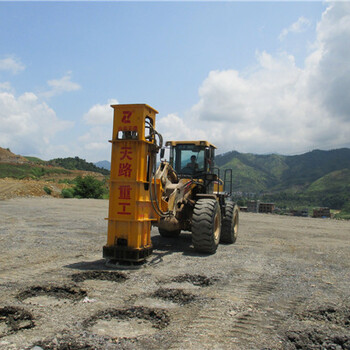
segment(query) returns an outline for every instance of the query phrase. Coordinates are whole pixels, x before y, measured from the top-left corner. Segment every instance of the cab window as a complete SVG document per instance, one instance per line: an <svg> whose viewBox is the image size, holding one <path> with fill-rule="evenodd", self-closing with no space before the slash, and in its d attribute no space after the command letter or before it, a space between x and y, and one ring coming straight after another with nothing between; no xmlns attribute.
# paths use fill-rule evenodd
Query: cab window
<svg viewBox="0 0 350 350"><path fill-rule="evenodd" d="M205 167L205 153L204 149L194 145L177 145L175 148L175 169L178 174L191 175L204 171Z"/></svg>

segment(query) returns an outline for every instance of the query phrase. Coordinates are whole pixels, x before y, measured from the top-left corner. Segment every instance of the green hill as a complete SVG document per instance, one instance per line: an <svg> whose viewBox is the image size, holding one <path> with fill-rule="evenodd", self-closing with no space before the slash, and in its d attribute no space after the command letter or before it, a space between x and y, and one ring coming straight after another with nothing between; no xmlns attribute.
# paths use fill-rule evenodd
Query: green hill
<svg viewBox="0 0 350 350"><path fill-rule="evenodd" d="M290 184L305 185L311 184L311 183L333 171L345 169L350 169L350 149L342 148L344 149L326 151L316 150L300 155L286 157L286 164L288 165L288 169L282 174L282 182L284 186L289 186Z"/></svg>
<svg viewBox="0 0 350 350"><path fill-rule="evenodd" d="M305 189L315 181L333 171L345 169L350 169L350 149L345 148L336 150L326 151L317 150L300 155L292 156L286 156L275 154L263 155L259 155L247 153L241 153L234 151L223 154L216 157L216 165L223 169L232 168L235 181L235 187L237 191L247 191L251 192L268 191L276 191L296 189ZM246 180L240 180L239 177Z"/></svg>
<svg viewBox="0 0 350 350"><path fill-rule="evenodd" d="M221 174L224 169L231 168L233 172L233 184L234 192L242 192L255 193L261 199L274 202L280 206L326 206L335 209L350 208L350 149L345 148L336 150L326 151L316 150L301 155L287 156L275 154L259 155L234 151L216 156L216 164L221 170Z"/></svg>
<svg viewBox="0 0 350 350"><path fill-rule="evenodd" d="M53 166L57 166L70 170L82 170L87 171L96 172L100 173L104 175L109 175L110 171L109 170L98 167L96 165L78 157L70 157L66 158L58 158L48 161L48 164Z"/></svg>
<svg viewBox="0 0 350 350"><path fill-rule="evenodd" d="M323 192L328 191L334 193L350 193L350 169L343 169L341 170L337 170L330 173L320 178L311 184L306 191L306 193L312 193Z"/></svg>

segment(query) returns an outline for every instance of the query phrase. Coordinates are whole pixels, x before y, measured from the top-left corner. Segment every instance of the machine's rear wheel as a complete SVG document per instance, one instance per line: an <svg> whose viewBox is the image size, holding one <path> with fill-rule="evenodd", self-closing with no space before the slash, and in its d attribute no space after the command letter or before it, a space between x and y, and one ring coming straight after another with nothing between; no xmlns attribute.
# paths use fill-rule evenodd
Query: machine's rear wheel
<svg viewBox="0 0 350 350"><path fill-rule="evenodd" d="M225 212L225 216L222 221L222 225L220 242L223 243L227 243L231 244L236 242L238 234L239 216L239 210L237 205L236 205L232 202L228 202L226 203Z"/></svg>
<svg viewBox="0 0 350 350"><path fill-rule="evenodd" d="M179 230L169 231L164 229L158 228L159 233L161 237L170 238L174 238L179 236L181 232L181 230Z"/></svg>
<svg viewBox="0 0 350 350"><path fill-rule="evenodd" d="M195 250L206 253L214 253L216 250L220 240L221 228L221 213L219 203L214 199L202 198L197 201L194 208L193 212L192 221L192 240Z"/></svg>

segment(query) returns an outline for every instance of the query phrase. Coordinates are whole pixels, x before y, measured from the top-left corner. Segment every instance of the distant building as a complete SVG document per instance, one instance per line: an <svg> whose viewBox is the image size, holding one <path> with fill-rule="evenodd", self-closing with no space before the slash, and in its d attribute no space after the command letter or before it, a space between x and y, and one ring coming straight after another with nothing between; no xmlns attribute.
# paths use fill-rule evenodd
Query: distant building
<svg viewBox="0 0 350 350"><path fill-rule="evenodd" d="M308 209L306 208L307 209L295 210L291 210L290 213L292 216L304 217L308 217Z"/></svg>
<svg viewBox="0 0 350 350"><path fill-rule="evenodd" d="M274 203L259 203L259 213L273 213L274 209L275 209L275 207Z"/></svg>
<svg viewBox="0 0 350 350"><path fill-rule="evenodd" d="M258 213L259 211L259 201L248 201L247 204L247 211L249 212Z"/></svg>
<svg viewBox="0 0 350 350"><path fill-rule="evenodd" d="M320 208L314 208L313 211L313 217L316 218L330 218L331 216L330 209L327 207L322 207Z"/></svg>
<svg viewBox="0 0 350 350"><path fill-rule="evenodd" d="M273 203L262 203L259 201L248 201L247 204L247 210L248 212L261 213L273 213L275 208L275 204Z"/></svg>

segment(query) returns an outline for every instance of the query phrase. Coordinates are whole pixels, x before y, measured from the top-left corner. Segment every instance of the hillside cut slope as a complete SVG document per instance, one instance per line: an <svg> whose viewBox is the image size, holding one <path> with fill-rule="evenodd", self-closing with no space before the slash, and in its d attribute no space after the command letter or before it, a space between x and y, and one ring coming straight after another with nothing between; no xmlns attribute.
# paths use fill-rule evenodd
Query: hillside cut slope
<svg viewBox="0 0 350 350"><path fill-rule="evenodd" d="M19 155L17 155L10 151L11 150L7 148L7 149L0 147L0 163L12 163L19 164L28 163L29 161L25 158Z"/></svg>

